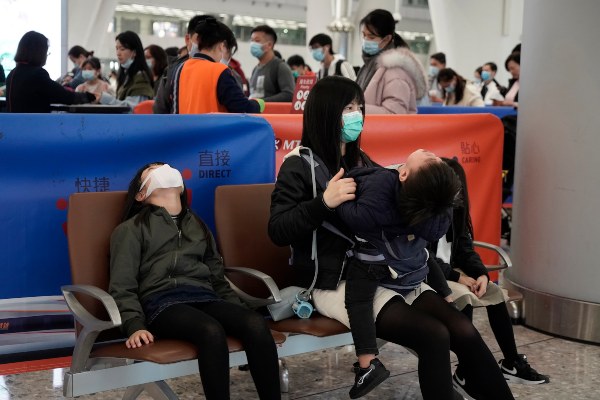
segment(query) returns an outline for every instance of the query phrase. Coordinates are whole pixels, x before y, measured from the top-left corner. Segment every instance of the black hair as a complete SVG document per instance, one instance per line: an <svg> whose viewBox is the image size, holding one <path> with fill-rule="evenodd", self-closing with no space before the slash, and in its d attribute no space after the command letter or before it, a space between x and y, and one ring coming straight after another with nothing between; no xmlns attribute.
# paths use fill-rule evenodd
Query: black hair
<svg viewBox="0 0 600 400"><path fill-rule="evenodd" d="M505 69L508 71L509 70L508 65L509 62L512 61L520 65L520 52L512 52L507 58L504 65L505 65Z"/></svg>
<svg viewBox="0 0 600 400"><path fill-rule="evenodd" d="M521 43L519 43L512 49L511 53L519 52L520 54L521 50Z"/></svg>
<svg viewBox="0 0 600 400"><path fill-rule="evenodd" d="M227 47L233 55L237 49L237 42L233 33L230 28L215 18L209 16L198 23L195 29L195 32L198 36L198 50L210 49L220 42L225 42Z"/></svg>
<svg viewBox="0 0 600 400"><path fill-rule="evenodd" d="M69 51L67 55L73 57L78 58L82 55L83 55L87 58L92 56L94 55L94 51L89 51L85 50L82 46L77 45L72 47Z"/></svg>
<svg viewBox="0 0 600 400"><path fill-rule="evenodd" d="M409 47L408 43L399 35L395 31L396 22L393 16L389 11L382 9L375 9L369 13L360 21L360 25L364 25L367 29L369 31L377 36L382 38L388 35L392 35L392 41L395 47Z"/></svg>
<svg viewBox="0 0 600 400"><path fill-rule="evenodd" d="M177 57L178 55L179 48L174 46L170 47L168 47L164 49L165 53L170 57Z"/></svg>
<svg viewBox="0 0 600 400"><path fill-rule="evenodd" d="M298 55L292 55L287 59L287 63L290 67L297 66L302 66L302 67L306 66L305 62L302 56Z"/></svg>
<svg viewBox="0 0 600 400"><path fill-rule="evenodd" d="M431 160L415 171L412 172L402 184L397 196L397 206L403 215L408 226L414 226L434 216L444 214L450 208L457 206L459 202L461 183L457 175L450 166L443 162Z"/></svg>
<svg viewBox="0 0 600 400"><path fill-rule="evenodd" d="M158 77L162 76L163 72L167 68L168 64L167 54L163 48L157 45L152 44L152 45L147 46L145 50L148 50L154 61L152 68L152 72L154 76Z"/></svg>
<svg viewBox="0 0 600 400"><path fill-rule="evenodd" d="M196 27L199 23L207 18L215 18L209 15L197 15L193 17L192 17L188 23L187 30L187 34L191 35L195 33L195 29Z"/></svg>
<svg viewBox="0 0 600 400"><path fill-rule="evenodd" d="M486 65L490 67L490 68L493 72L497 72L497 65L493 62L488 62L484 64L484 66Z"/></svg>
<svg viewBox="0 0 600 400"><path fill-rule="evenodd" d="M136 200L136 195L139 193L142 182L141 176L146 169L152 166L159 165L163 165L166 163L157 161L147 164L141 167L136 173L129 184L124 208L122 216L122 221L125 221L137 215L138 216L135 221L137 225L141 221L147 223L151 209L147 204ZM184 184L184 189L180 196L182 208L182 211L188 208L188 204L187 191Z"/></svg>
<svg viewBox="0 0 600 400"><path fill-rule="evenodd" d="M365 102L363 92L358 84L352 80L341 76L329 76L318 81L312 89L305 104L301 145L308 147L323 161L332 175L337 173L341 165L341 151L340 147L342 126L342 114L345 107L354 101L359 103L364 118L364 110ZM346 144L345 167L346 171L358 164L362 154L360 150L360 135L357 140Z"/></svg>
<svg viewBox="0 0 600 400"><path fill-rule="evenodd" d="M459 103L462 99L464 95L464 90L466 86L466 80L460 75L450 68L444 68L439 71L437 79L439 83L447 82L451 80L456 77L455 98L455 103Z"/></svg>
<svg viewBox="0 0 600 400"><path fill-rule="evenodd" d="M100 70L101 68L101 64L99 59L95 57L90 57L84 61L81 66L81 70L82 69L87 65L89 64L92 68L96 70Z"/></svg>
<svg viewBox="0 0 600 400"><path fill-rule="evenodd" d="M455 173L458 177L460 181L461 185L461 193L462 207L464 208L466 216L465 217L465 221L467 230L471 237L474 237L474 231L470 214L470 207L467 184L466 174L462 166L456 158L450 158L440 157Z"/></svg>
<svg viewBox="0 0 600 400"><path fill-rule="evenodd" d="M333 50L332 42L332 38L328 35L327 34L319 33L311 38L309 42L309 47L313 47L313 46L318 44L322 47L328 45L329 45L329 51L331 55L335 54Z"/></svg>
<svg viewBox="0 0 600 400"><path fill-rule="evenodd" d="M49 43L48 38L42 34L35 31L29 31L23 35L19 42L15 56L14 61L18 63L26 63L33 66L41 66L45 65L47 58Z"/></svg>
<svg viewBox="0 0 600 400"><path fill-rule="evenodd" d="M483 67L482 66L478 66L480 67L477 67L475 71L479 74L481 75L482 71L483 71Z"/></svg>
<svg viewBox="0 0 600 400"><path fill-rule="evenodd" d="M431 55L430 58L432 58L439 62L440 63L446 65L446 58L445 53L441 52L439 52Z"/></svg>
<svg viewBox="0 0 600 400"><path fill-rule="evenodd" d="M266 35L270 37L274 45L277 41L277 35L274 29L267 25L261 25L254 27L251 32L251 34L255 32L262 32L266 34Z"/></svg>
<svg viewBox="0 0 600 400"><path fill-rule="evenodd" d="M151 84L153 81L151 72L145 60L144 51L141 40L135 32L130 31L126 31L118 34L115 40L120 42L122 46L135 52L134 60L130 67L127 70L120 66L117 82L119 88L123 85L127 76L132 80L137 73L141 71L146 77L147 81Z"/></svg>

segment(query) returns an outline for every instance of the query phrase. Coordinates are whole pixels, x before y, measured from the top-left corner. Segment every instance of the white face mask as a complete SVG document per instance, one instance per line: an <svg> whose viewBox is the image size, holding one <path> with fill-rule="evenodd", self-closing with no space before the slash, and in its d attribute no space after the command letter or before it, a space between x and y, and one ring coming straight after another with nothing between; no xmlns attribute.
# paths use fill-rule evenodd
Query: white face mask
<svg viewBox="0 0 600 400"><path fill-rule="evenodd" d="M148 181L151 180L146 191L145 198L148 198L155 189L162 188L170 188L181 187L181 191L183 192L183 180L181 174L177 169L172 168L167 163L151 171L142 183L139 190L141 191Z"/></svg>

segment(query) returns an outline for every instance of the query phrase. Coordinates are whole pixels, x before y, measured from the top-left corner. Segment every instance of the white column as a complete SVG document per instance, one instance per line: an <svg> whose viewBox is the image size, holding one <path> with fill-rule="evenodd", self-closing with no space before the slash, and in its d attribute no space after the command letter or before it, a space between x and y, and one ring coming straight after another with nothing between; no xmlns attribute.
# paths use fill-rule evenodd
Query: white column
<svg viewBox="0 0 600 400"><path fill-rule="evenodd" d="M495 62L498 66L497 80L503 85L507 85L509 76L504 67L504 62L514 46L521 41L521 37L523 22L523 6L524 0L479 0L475 1L457 0L429 0L429 5L437 51L445 52L447 59L447 66L453 69L466 78L472 79L474 70L486 62Z"/></svg>
<svg viewBox="0 0 600 400"><path fill-rule="evenodd" d="M518 284L552 295L600 304L600 155L600 114L598 110L598 94L600 90L597 67L600 63L600 54L598 50L600 2L593 0L564 1L558 0L526 0L525 8L521 70L522 83L519 95L519 116L517 142L512 250L515 266L509 275ZM575 316L583 323L583 315ZM562 317L552 314L553 320Z"/></svg>

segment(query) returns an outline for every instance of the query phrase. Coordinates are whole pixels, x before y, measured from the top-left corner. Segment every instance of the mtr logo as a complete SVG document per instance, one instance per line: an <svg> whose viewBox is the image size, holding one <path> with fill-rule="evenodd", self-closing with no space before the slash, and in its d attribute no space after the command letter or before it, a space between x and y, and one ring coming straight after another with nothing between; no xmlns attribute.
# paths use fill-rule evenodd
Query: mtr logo
<svg viewBox="0 0 600 400"><path fill-rule="evenodd" d="M283 140L279 138L275 138L275 150L277 151L282 150L286 151L285 150L289 151L292 150L300 145L300 140L298 139L285 139Z"/></svg>

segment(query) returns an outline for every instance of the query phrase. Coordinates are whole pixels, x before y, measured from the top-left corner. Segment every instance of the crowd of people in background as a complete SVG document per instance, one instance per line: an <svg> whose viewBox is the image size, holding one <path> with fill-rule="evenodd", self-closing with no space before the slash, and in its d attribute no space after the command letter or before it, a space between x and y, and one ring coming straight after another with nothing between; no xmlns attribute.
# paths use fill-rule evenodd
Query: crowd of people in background
<svg viewBox="0 0 600 400"><path fill-rule="evenodd" d="M225 64L227 76L231 75L247 99L269 102L291 102L297 77L315 75L318 80L330 76L342 76L356 81L365 94L367 113L392 114L408 114L417 112L417 106L436 104L447 106L518 106L520 55L520 45L515 48L503 64L512 77L505 86L496 80L497 64L491 61L477 67L471 80L446 64L446 55L442 52L431 54L427 72L405 40L395 32L396 22L391 13L385 10L373 10L360 21L363 66L359 67L353 65L341 55L334 51L332 38L324 33L315 34L308 42L308 50L313 60L319 63L319 69L313 72L302 55L292 54L285 58L276 50L277 34L274 29L266 25L257 26L251 31L250 52L258 61L247 78L239 61L233 58L238 46L224 46L221 54L202 59L207 62ZM173 101L176 95L175 72L182 64L196 56L200 37L195 31L197 26L206 16L196 16L189 21L184 46L163 48L153 43L143 47L138 34L128 31L116 35L115 54L119 66L117 70L104 71L94 53L79 45L73 46L67 55L74 68L55 81L66 90L89 94L90 103L127 106L132 109L143 100L154 100L153 113L175 113L179 109ZM29 94L4 75L4 70L0 69L0 83L7 81L4 95L11 98L9 112L26 112L41 111L39 107L22 100ZM83 102L84 98L72 99L61 92L46 92L38 93L38 101L45 104ZM219 92L220 99L208 108L204 107L192 112L212 112L222 110L217 103L228 102L229 93L216 89L218 79L207 77L208 85L215 88L212 98ZM12 107L15 103L23 104L24 108ZM24 68L15 68L16 74ZM26 40L19 48L27 45Z"/></svg>

